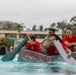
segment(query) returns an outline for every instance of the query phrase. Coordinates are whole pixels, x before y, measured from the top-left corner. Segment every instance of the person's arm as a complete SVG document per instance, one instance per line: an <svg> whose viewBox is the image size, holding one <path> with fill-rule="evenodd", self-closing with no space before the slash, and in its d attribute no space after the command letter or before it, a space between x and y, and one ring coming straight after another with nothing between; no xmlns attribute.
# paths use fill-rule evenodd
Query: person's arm
<svg viewBox="0 0 76 75"><path fill-rule="evenodd" d="M31 40L30 35L31 34L27 34L28 40L30 44L34 44L33 40Z"/></svg>
<svg viewBox="0 0 76 75"><path fill-rule="evenodd" d="M52 46L53 42L53 41L55 38L56 37L52 36L46 41L47 42L42 45L46 48L46 49L50 47L51 44Z"/></svg>
<svg viewBox="0 0 76 75"><path fill-rule="evenodd" d="M66 47L62 42L61 44L66 52L68 53L67 56L67 58L70 58L72 53L70 49Z"/></svg>
<svg viewBox="0 0 76 75"><path fill-rule="evenodd" d="M64 43L67 47L74 46L76 45L76 42L70 43L66 41Z"/></svg>
<svg viewBox="0 0 76 75"><path fill-rule="evenodd" d="M75 46L76 44L76 42L69 43L67 39L68 39L65 35L62 39L62 40L67 47ZM75 39L76 39L76 37L72 38Z"/></svg>
<svg viewBox="0 0 76 75"><path fill-rule="evenodd" d="M68 53L67 58L70 58L72 54L71 50L68 48L66 48L66 50Z"/></svg>
<svg viewBox="0 0 76 75"><path fill-rule="evenodd" d="M46 49L49 48L52 43L52 41L45 40L47 41L49 41L43 44L43 45Z"/></svg>

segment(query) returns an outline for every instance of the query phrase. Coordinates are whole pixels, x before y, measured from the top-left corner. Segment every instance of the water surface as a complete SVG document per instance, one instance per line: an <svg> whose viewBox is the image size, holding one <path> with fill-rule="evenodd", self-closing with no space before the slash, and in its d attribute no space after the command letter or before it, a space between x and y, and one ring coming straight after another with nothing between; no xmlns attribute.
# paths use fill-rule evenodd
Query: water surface
<svg viewBox="0 0 76 75"><path fill-rule="evenodd" d="M17 59L18 55L16 55L15 59L13 61L5 62L4 62L0 60L0 70L0 75L76 75L76 64L72 65L70 65L64 62L58 62L44 63L38 63L24 62L18 62ZM1 60L2 56L0 56L0 58Z"/></svg>

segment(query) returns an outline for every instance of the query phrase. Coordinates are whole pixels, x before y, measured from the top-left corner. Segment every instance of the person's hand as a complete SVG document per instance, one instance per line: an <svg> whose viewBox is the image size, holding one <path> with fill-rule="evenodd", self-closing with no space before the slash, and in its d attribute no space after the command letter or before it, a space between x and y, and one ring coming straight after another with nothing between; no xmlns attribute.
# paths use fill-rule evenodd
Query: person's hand
<svg viewBox="0 0 76 75"><path fill-rule="evenodd" d="M55 38L56 37L52 36L50 37L49 38L50 42L51 41L55 40Z"/></svg>
<svg viewBox="0 0 76 75"><path fill-rule="evenodd" d="M76 45L76 41L74 45L75 47Z"/></svg>
<svg viewBox="0 0 76 75"><path fill-rule="evenodd" d="M70 52L69 54L68 52L67 58L70 58L71 56Z"/></svg>
<svg viewBox="0 0 76 75"><path fill-rule="evenodd" d="M29 32L27 35L28 36L30 36Z"/></svg>
<svg viewBox="0 0 76 75"><path fill-rule="evenodd" d="M71 50L67 48L68 54L67 53L67 58L70 58L72 54Z"/></svg>

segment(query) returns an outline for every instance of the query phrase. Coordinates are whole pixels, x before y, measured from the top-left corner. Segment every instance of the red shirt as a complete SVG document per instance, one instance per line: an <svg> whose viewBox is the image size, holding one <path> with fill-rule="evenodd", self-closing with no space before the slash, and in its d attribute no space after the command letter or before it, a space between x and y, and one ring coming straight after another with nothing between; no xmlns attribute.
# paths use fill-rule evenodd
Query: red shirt
<svg viewBox="0 0 76 75"><path fill-rule="evenodd" d="M48 55L50 56L59 55L57 50L55 46L53 45L51 45L47 50ZM64 51L67 47L63 44L61 43L62 47L63 45Z"/></svg>
<svg viewBox="0 0 76 75"><path fill-rule="evenodd" d="M70 38L66 36L65 35L62 39L64 43L65 42L71 43L76 42L76 36L74 35L72 35L72 38ZM73 52L74 48L74 45L67 48L71 49Z"/></svg>
<svg viewBox="0 0 76 75"><path fill-rule="evenodd" d="M26 45L24 47L30 50L36 51L37 52L42 53L40 46L40 43L37 41L33 42L36 44L31 44L29 43Z"/></svg>

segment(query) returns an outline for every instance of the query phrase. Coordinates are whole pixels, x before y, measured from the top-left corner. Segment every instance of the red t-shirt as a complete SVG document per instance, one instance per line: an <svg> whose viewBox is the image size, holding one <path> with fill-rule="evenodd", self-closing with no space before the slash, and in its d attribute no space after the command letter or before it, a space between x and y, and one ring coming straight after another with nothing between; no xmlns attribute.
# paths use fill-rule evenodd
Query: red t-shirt
<svg viewBox="0 0 76 75"><path fill-rule="evenodd" d="M64 43L65 42L71 43L76 42L76 36L74 35L72 35L72 38L66 37L68 36L64 36L62 39ZM70 47L67 47L73 51L74 49L74 45Z"/></svg>
<svg viewBox="0 0 76 75"><path fill-rule="evenodd" d="M47 50L48 55L50 56L59 55L57 50L55 46L53 45L51 45ZM62 43L61 44L63 47L65 51L67 47Z"/></svg>
<svg viewBox="0 0 76 75"><path fill-rule="evenodd" d="M37 52L42 53L40 46L40 43L37 41L33 42L36 44L31 44L29 43L26 45L24 47L30 50L36 51Z"/></svg>

